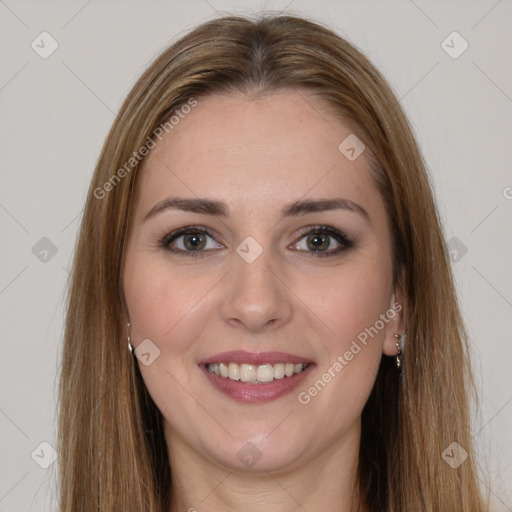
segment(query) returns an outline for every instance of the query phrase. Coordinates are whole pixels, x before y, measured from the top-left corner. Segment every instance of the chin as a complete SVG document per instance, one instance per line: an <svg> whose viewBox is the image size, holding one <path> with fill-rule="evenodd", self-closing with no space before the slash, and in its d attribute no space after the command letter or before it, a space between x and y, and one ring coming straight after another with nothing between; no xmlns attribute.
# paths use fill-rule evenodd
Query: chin
<svg viewBox="0 0 512 512"><path fill-rule="evenodd" d="M207 440L209 457L214 459L216 463L231 471L239 471L255 473L262 472L273 472L293 468L305 454L304 446L310 444L303 437L299 438L290 437L284 430L272 432L276 427L275 421L272 426L263 430L257 428L251 433L248 428L245 435L238 434L234 439L225 435L226 444L224 448L220 449L220 444L212 445L211 437Z"/></svg>

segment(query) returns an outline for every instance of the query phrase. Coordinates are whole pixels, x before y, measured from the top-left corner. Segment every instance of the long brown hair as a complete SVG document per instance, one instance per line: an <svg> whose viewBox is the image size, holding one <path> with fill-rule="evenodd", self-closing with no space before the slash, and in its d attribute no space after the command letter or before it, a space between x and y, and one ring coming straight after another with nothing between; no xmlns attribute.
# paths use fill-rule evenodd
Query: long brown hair
<svg viewBox="0 0 512 512"><path fill-rule="evenodd" d="M130 204L142 159L130 160L140 148L156 142L155 130L192 99L198 101L207 94L238 92L265 94L288 89L313 91L329 105L333 114L353 128L373 158L372 174L385 202L392 228L395 284L403 285L407 340L400 375L390 358L383 357L373 390L363 411L358 477L361 494L372 512L425 511L482 512L485 508L471 437L469 399L474 393L466 333L458 303L441 224L426 167L407 120L391 88L367 58L350 43L318 23L294 16L265 14L256 18L228 16L205 22L165 50L142 75L125 100L105 142L88 193L72 269L59 388L59 479L61 512L92 511L169 512L171 476L161 414L146 391L137 363L127 349L126 309L122 279L123 251L130 218ZM454 441L468 453L468 458L455 469L444 460L441 453Z"/></svg>

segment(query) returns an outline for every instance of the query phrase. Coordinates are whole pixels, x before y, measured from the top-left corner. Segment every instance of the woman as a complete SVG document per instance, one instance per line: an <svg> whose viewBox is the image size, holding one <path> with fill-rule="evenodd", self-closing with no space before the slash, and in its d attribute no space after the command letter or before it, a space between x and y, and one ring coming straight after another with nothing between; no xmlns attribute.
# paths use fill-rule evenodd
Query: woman
<svg viewBox="0 0 512 512"><path fill-rule="evenodd" d="M467 344L439 219L423 161L402 109L383 77L356 48L321 25L294 16L263 16L256 20L233 16L207 22L176 42L156 59L130 92L105 142L89 191L73 266L60 384L59 439L62 511L300 510L317 511L484 511L471 438L468 393L473 390Z"/></svg>

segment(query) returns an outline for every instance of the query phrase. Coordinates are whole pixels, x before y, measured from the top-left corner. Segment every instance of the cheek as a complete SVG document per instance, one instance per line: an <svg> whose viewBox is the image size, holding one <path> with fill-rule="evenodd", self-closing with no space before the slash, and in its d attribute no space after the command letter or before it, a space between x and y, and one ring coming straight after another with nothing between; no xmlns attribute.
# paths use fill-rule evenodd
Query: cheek
<svg viewBox="0 0 512 512"><path fill-rule="evenodd" d="M371 327L379 320L381 314L385 313L389 306L391 287L391 280L387 266L381 263L374 264L361 262L361 264L348 265L337 269L316 282L322 292L315 294L310 294L311 309L315 311L329 329L331 335L329 344L330 350L341 350L350 345L351 341ZM379 334L383 334L385 330L379 321Z"/></svg>
<svg viewBox="0 0 512 512"><path fill-rule="evenodd" d="M327 327L321 340L323 351L318 370L314 378L309 379L303 389L302 404L311 403L313 410L320 411L329 410L335 424L343 424L360 413L375 381L382 355L382 350L387 324L393 317L387 314L390 304L390 294L392 282L387 261L376 262L372 259L361 260L338 268L329 275L315 281L322 293L310 294L308 305L317 315ZM333 404L340 406L332 409Z"/></svg>
<svg viewBox="0 0 512 512"><path fill-rule="evenodd" d="M336 437L359 417L373 387L381 359L385 328L373 330L381 315L386 312L387 306L382 288L383 283L374 281L380 276L374 275L372 280L362 280L360 274L354 273L349 277L342 275L339 279L340 288L322 296L323 311L322 320L328 325L330 334L322 339L322 354L317 370L299 389L298 400L305 412L312 416L330 418L323 427L324 435ZM331 281L331 287L335 288L336 281Z"/></svg>
<svg viewBox="0 0 512 512"><path fill-rule="evenodd" d="M174 352L184 349L181 345L198 338L199 330L217 321L211 317L215 308L214 300L222 300L222 289L230 279L217 283L224 272L211 268L207 271L189 268L182 268L160 259L151 261L143 251L134 251L127 256L124 281L125 294L132 325L132 337L135 343L148 338ZM289 285L294 292L291 296L282 298L294 304L295 315L299 315L322 333L322 345L331 353L347 350L353 340L372 326L389 305L390 275L387 263L373 258L355 258L341 265L309 272L288 273ZM301 300L293 299L294 294Z"/></svg>
<svg viewBox="0 0 512 512"><path fill-rule="evenodd" d="M132 326L132 337L135 344L147 338L151 340L169 355L182 353L193 340L199 338L199 330L203 327L199 319L205 315L208 302L208 293L215 282L214 275L204 272L185 275L164 260L152 261L143 255L135 252L127 259L124 283L125 296Z"/></svg>

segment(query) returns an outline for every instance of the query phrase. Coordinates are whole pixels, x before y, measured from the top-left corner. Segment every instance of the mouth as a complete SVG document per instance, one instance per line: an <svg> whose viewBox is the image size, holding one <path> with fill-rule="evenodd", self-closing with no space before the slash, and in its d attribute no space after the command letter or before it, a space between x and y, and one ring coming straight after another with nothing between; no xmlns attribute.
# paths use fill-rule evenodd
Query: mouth
<svg viewBox="0 0 512 512"><path fill-rule="evenodd" d="M274 352L256 354L241 351L223 353L202 361L198 365L214 388L226 396L236 401L246 403L262 403L278 399L290 393L300 385L315 366L315 363L293 355Z"/></svg>
<svg viewBox="0 0 512 512"><path fill-rule="evenodd" d="M266 383L291 377L300 374L308 367L310 363L287 363L265 364L257 365L246 363L239 364L234 362L224 363L209 363L205 365L209 373L235 381L247 382L254 384Z"/></svg>

